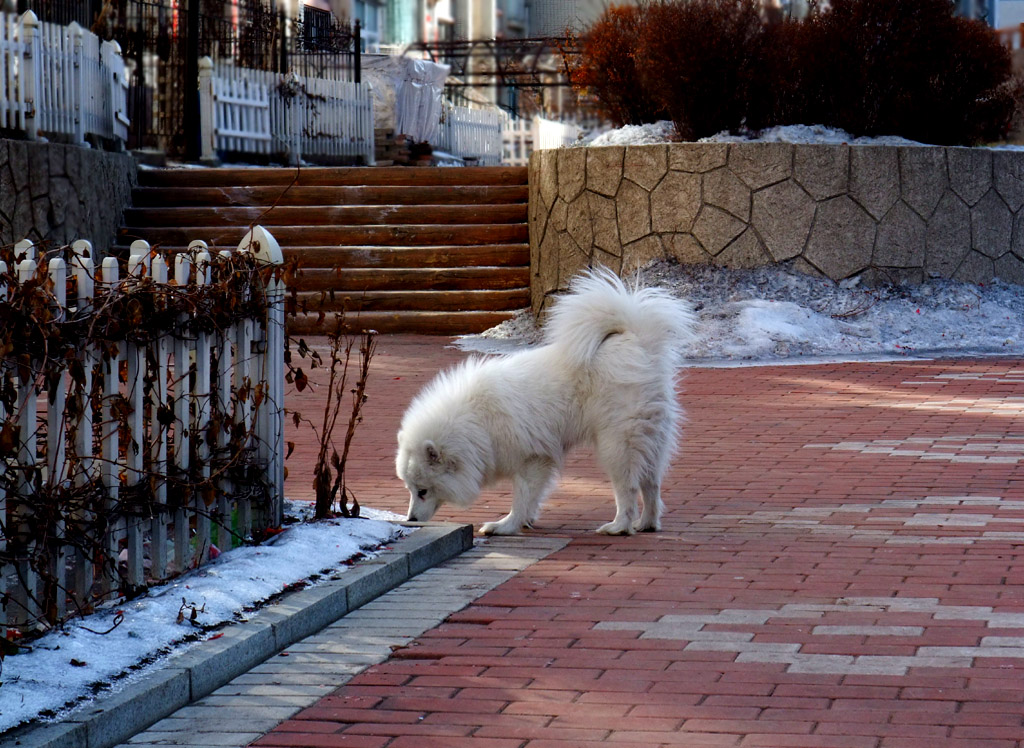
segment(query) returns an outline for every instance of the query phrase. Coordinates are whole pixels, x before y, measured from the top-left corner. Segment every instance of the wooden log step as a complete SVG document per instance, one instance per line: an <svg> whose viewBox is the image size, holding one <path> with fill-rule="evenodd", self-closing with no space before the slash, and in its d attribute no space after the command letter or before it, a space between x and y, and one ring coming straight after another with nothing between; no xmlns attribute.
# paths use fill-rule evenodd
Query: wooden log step
<svg viewBox="0 0 1024 748"><path fill-rule="evenodd" d="M529 264L530 252L528 244L493 244L474 246L400 247L308 247L283 250L286 260L296 259L300 267L309 268L355 268L364 267L397 268L429 267L440 268L478 266L504 267L511 266L525 266Z"/></svg>
<svg viewBox="0 0 1024 748"><path fill-rule="evenodd" d="M145 169L139 171L139 185L145 187L203 187L216 186L313 185L359 186L366 185L527 185L527 167L471 167L449 168L425 167L397 167L320 167L247 169L233 168L187 169Z"/></svg>
<svg viewBox="0 0 1024 748"><path fill-rule="evenodd" d="M486 185L410 186L394 185L372 186L276 186L174 187L138 187L132 192L133 206L139 207L208 206L255 206L374 205L455 205L527 203L529 188L525 185Z"/></svg>
<svg viewBox="0 0 1024 748"><path fill-rule="evenodd" d="M496 267L529 265L529 244L493 244L474 246L422 246L400 247L375 246L331 247L282 247L286 261L296 260L299 266L305 268L363 268L378 267L383 268L491 266ZM183 246L172 246L162 245L159 249L170 257L187 249ZM114 245L112 252L119 257L128 257L129 245Z"/></svg>
<svg viewBox="0 0 1024 748"><path fill-rule="evenodd" d="M289 289L298 292L318 292L325 291L346 292L412 290L472 290L525 289L529 287L529 267L493 268L489 267L441 268L408 268L387 270L355 268L345 269L331 269L309 268L300 270L288 285Z"/></svg>
<svg viewBox="0 0 1024 748"><path fill-rule="evenodd" d="M321 311L334 312L343 311L347 312L444 311L500 311L517 310L530 306L529 288L517 288L504 290L411 291L338 291L304 292L289 295L286 301L288 313L316 313Z"/></svg>
<svg viewBox="0 0 1024 748"><path fill-rule="evenodd" d="M353 246L462 245L524 243L528 241L528 226L524 224L466 224L460 225L350 226L276 226L271 232L282 246ZM119 244L129 244L136 239L145 239L155 246L184 246L198 238L217 248L236 248L248 227L197 226L193 227L124 227L118 232Z"/></svg>
<svg viewBox="0 0 1024 748"><path fill-rule="evenodd" d="M373 312L342 316L344 331L351 333L371 329L383 334L394 334L399 333L448 336L480 333L513 317L515 312L474 311L470 312ZM286 329L289 335L296 336L324 335L335 330L339 315L326 313L322 316L318 314L286 316Z"/></svg>
<svg viewBox="0 0 1024 748"><path fill-rule="evenodd" d="M331 224L351 226L366 225L417 224L489 224L524 223L527 219L527 206L523 204L503 205L451 205L347 206L331 206L223 207L163 207L129 208L124 211L124 220L127 226L246 226L258 223L267 227Z"/></svg>

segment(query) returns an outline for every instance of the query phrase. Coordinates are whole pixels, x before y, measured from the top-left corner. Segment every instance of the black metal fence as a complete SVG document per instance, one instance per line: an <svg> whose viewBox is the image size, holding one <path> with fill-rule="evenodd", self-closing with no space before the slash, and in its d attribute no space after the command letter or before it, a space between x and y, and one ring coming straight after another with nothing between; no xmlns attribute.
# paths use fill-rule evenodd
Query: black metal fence
<svg viewBox="0 0 1024 748"><path fill-rule="evenodd" d="M305 6L302 18L288 18L271 1L257 0L17 0L20 13L31 8L43 20L66 24L75 21L106 39L117 41L131 70L129 94L129 148L161 150L172 156L194 159L199 155L198 60L202 56L248 68L359 82L359 23L339 22L332 14Z"/></svg>

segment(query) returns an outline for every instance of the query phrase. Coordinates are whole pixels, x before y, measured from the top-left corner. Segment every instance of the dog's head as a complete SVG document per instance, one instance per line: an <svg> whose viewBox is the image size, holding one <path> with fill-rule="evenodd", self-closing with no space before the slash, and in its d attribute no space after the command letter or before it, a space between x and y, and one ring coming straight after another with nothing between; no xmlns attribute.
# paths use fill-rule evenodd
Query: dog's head
<svg viewBox="0 0 1024 748"><path fill-rule="evenodd" d="M399 448L396 460L396 472L410 492L410 503L407 517L408 521L427 522L443 504L451 504L467 508L476 499L481 487L480 471L474 467L472 454L460 453L459 448L469 445L455 443L438 443L429 439L407 439L405 432L399 432Z"/></svg>

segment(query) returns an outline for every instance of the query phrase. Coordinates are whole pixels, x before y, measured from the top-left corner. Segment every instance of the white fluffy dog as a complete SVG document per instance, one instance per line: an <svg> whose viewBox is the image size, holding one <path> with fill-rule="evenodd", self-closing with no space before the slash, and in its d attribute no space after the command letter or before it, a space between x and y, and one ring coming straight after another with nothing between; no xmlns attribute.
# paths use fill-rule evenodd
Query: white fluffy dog
<svg viewBox="0 0 1024 748"><path fill-rule="evenodd" d="M507 517L482 525L483 534L516 534L536 520L542 503L555 484L568 451L578 444L591 444L612 483L616 505L615 519L596 530L607 535L659 530L662 505L660 486L676 443L681 412L674 390L680 345L693 336L694 318L690 305L657 288L630 288L610 270L598 269L575 278L549 315L542 346L505 356L470 360L436 377L413 401L404 416L398 436L397 473L410 491L409 521L428 521L442 504L469 507L483 487L505 477L513 480L513 505ZM640 495L643 499L642 513L637 510Z"/></svg>

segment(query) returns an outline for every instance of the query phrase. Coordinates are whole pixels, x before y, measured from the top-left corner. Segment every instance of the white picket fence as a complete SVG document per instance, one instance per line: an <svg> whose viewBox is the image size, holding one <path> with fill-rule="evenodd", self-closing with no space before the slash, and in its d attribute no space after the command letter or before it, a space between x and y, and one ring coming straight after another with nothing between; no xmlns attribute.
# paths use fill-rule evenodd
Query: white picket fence
<svg viewBox="0 0 1024 748"><path fill-rule="evenodd" d="M502 163L511 166L524 166L528 164L530 156L534 150L558 148L574 144L577 142L582 129L575 124L559 122L535 116L531 119L515 117L510 119L502 133L504 146Z"/></svg>
<svg viewBox="0 0 1024 748"><path fill-rule="evenodd" d="M430 142L434 148L478 165L494 166L501 163L502 151L502 131L508 116L499 109L474 109L452 105L446 102L442 112L442 118L436 135Z"/></svg>
<svg viewBox="0 0 1024 748"><path fill-rule="evenodd" d="M200 60L200 79L203 158L212 158L217 153L246 153L283 156L292 164L304 159L337 160L343 159L359 160L368 165L374 164L374 133L371 91L369 85L253 70L213 62L209 57Z"/></svg>
<svg viewBox="0 0 1024 748"><path fill-rule="evenodd" d="M28 11L20 17L0 11L0 127L23 132L32 140L41 136L68 136L75 144L84 144L87 134L123 141L127 138L127 81L124 61L115 42L102 41L94 34L73 23L67 27L39 21L34 12Z"/></svg>
<svg viewBox="0 0 1024 748"><path fill-rule="evenodd" d="M7 550L29 510L16 497L32 496L34 490L69 491L82 484L102 487L96 515L135 493L149 498L138 512L120 510L106 527L100 545L109 563L98 564L61 537L70 513L94 510L66 509L49 540L30 539L28 545L45 542L48 573L41 576L22 544L11 565L0 570L0 596L7 602L0 614L0 627L29 624L45 616L51 624L67 617L69 599L84 606L126 584L136 588L206 562L215 543L226 552L233 540L281 524L284 474L284 283L273 276L266 286L267 319L245 318L221 329L189 327L189 315L181 315L170 331L145 344L124 341L114 345L88 344L77 351L77 362L67 361L57 377L42 371L42 361L25 368L15 350L0 371L17 389L17 408L8 414L0 405L0 422L17 428L17 457L0 460L6 487L16 486L15 497L0 491L0 552ZM97 274L88 241L76 241L67 263L60 256L48 261L57 319L83 319L132 289L149 288L158 296L206 286L228 267L231 252L210 255L204 242L193 242L188 252L167 259L141 240L133 243L125 277L120 277L117 258L105 258ZM250 455L256 481L267 489L255 502L233 490L229 469L209 473L228 452L239 448L224 428L210 426L217 419L242 426L241 450ZM284 261L275 238L258 225L245 236L237 251L253 253L256 265L278 265ZM15 284L30 282L38 274L34 249L28 241L17 244ZM75 416L65 407L73 397L91 405ZM7 303L17 289L0 286L0 304ZM120 572L108 559L120 560ZM0 278L8 271L0 262ZM65 298L68 287L76 298Z"/></svg>

